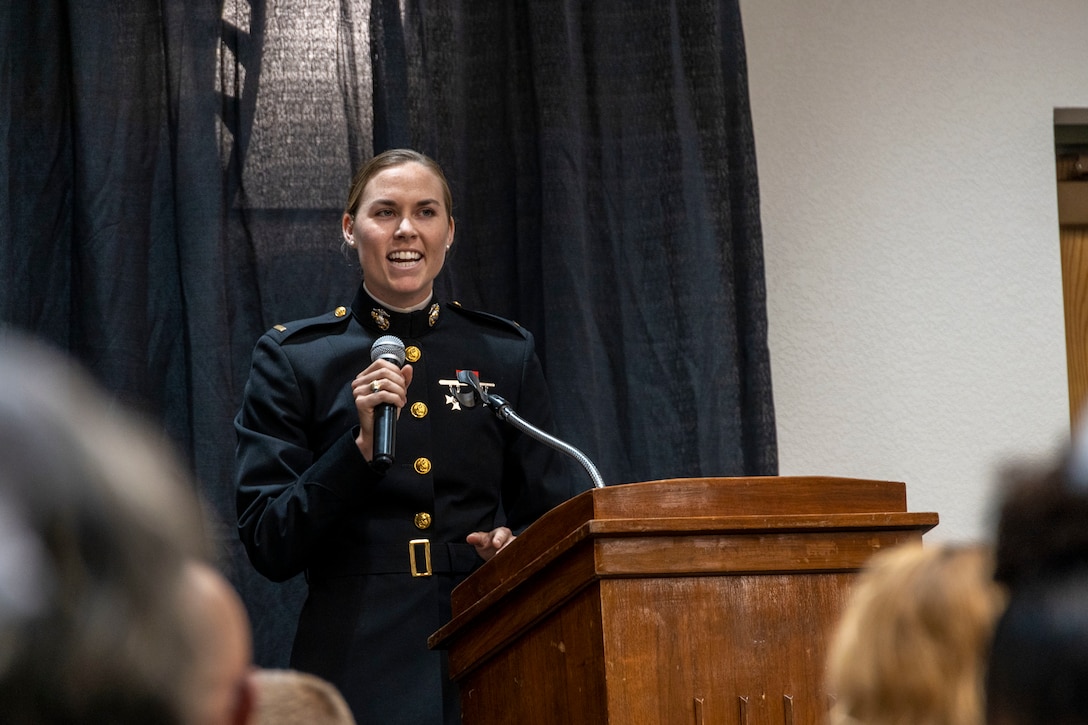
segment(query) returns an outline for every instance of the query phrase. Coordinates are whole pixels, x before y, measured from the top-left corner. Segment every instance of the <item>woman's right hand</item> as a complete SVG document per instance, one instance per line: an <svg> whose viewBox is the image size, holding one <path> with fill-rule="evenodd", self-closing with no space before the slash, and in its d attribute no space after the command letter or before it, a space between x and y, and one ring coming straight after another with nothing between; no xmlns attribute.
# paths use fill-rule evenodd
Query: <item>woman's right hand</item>
<svg viewBox="0 0 1088 725"><path fill-rule="evenodd" d="M355 377L352 383L352 392L359 419L359 433L355 442L365 459L369 462L373 457L374 410L377 405L387 403L395 406L399 416L399 410L407 403L407 389L411 382L413 371L410 363L400 367L386 360L378 359Z"/></svg>

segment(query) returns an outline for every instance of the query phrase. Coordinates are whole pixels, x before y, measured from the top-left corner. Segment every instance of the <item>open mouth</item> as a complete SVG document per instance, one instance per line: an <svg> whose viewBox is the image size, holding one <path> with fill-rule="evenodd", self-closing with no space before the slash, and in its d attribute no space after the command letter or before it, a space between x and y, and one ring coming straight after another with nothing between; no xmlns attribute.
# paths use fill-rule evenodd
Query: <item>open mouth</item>
<svg viewBox="0 0 1088 725"><path fill-rule="evenodd" d="M418 262L422 259L422 254L416 251L405 250L391 252L387 256L387 260L396 265L409 266Z"/></svg>

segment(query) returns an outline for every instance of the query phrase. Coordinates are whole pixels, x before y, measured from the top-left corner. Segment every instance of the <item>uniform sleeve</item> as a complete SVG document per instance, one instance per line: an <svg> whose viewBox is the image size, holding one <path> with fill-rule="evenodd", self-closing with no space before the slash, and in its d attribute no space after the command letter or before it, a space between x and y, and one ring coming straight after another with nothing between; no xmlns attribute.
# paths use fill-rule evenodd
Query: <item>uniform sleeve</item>
<svg viewBox="0 0 1088 725"><path fill-rule="evenodd" d="M507 454L503 479L503 498L507 524L515 533L519 533L551 508L592 487L589 477L579 464L568 456L526 434L515 432ZM522 419L554 436L555 428L548 387L535 348L532 335L526 332L527 339L521 364L521 385L517 402L508 400Z"/></svg>
<svg viewBox="0 0 1088 725"><path fill-rule="evenodd" d="M348 513L370 481L377 481L381 476L370 467L354 443L355 431L349 429L318 455L308 445L305 399L289 359L281 345L266 335L257 342L241 408L234 421L237 438L236 461L236 499L239 535L254 566L260 573L274 581L283 581L299 573L309 565L309 556L324 534Z"/></svg>

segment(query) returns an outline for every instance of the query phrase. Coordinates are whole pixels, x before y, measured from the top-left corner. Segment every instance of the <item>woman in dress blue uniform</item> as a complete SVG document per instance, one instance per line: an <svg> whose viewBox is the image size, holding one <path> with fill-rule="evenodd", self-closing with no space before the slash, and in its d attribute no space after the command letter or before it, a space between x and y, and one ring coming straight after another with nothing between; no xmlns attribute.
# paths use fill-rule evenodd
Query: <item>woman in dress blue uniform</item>
<svg viewBox="0 0 1088 725"><path fill-rule="evenodd" d="M344 242L358 254L364 280L352 304L320 317L276 326L257 341L243 403L235 422L238 438L236 478L240 536L257 571L277 582L305 571L309 588L293 646L291 666L330 679L345 695L360 725L398 723L433 725L460 723L459 696L446 674L445 653L429 651L426 639L450 618L450 590L545 511L587 487L560 472L565 469L555 452L516 431L482 406L465 410L458 402L457 370L472 369L526 419L547 430L552 424L548 393L531 334L511 321L434 300L433 283L454 240L451 192L440 168L430 158L410 150L393 150L374 157L354 178L342 222ZM395 461L386 471L372 466L375 406L385 403L398 408ZM382 359L370 363L372 342L382 335L397 335L407 345L404 368Z"/></svg>

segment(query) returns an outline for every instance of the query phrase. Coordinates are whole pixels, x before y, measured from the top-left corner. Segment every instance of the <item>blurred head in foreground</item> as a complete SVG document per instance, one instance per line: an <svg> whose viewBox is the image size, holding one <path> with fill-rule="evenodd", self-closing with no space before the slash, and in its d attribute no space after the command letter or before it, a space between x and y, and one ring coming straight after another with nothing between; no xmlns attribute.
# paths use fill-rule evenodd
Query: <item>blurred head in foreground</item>
<svg viewBox="0 0 1088 725"><path fill-rule="evenodd" d="M1003 605L1003 590L992 581L993 564L989 549L980 546L926 545L911 542L875 554L860 573L830 646L827 673L828 690L835 699L831 710L830 725L865 724L931 723L935 725L977 725L982 722L983 705L982 674L994 623Z"/></svg>
<svg viewBox="0 0 1088 725"><path fill-rule="evenodd" d="M1027 466L1006 471L997 526L997 577L1010 591L1009 605L997 624L987 671L987 722L996 725L1073 725L1088 722L1083 693L1088 689L1088 428L1083 421L1067 455L1046 467Z"/></svg>
<svg viewBox="0 0 1088 725"><path fill-rule="evenodd" d="M182 602L194 580L189 567L209 557L200 505L189 476L162 439L103 395L84 373L63 358L11 333L0 330L0 710L6 723L185 723L196 706L186 699L199 654Z"/></svg>

